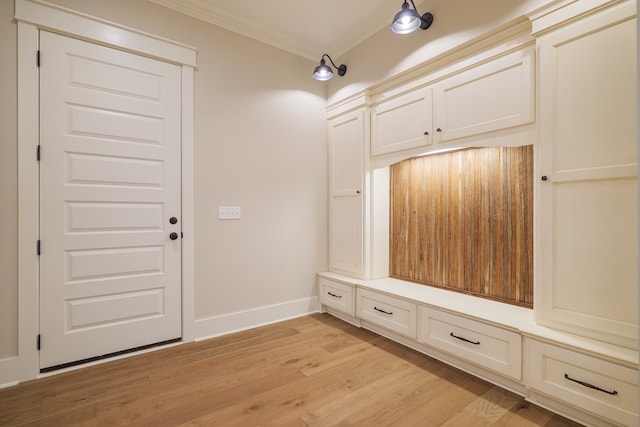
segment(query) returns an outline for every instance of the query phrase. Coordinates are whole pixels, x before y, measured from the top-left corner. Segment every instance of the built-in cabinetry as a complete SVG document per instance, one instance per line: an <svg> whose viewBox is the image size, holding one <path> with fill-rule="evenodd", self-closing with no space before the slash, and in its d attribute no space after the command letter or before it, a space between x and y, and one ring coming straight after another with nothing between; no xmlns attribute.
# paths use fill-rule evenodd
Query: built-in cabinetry
<svg viewBox="0 0 640 427"><path fill-rule="evenodd" d="M351 317L355 317L355 288L353 284L342 282L335 279L331 280L323 277L318 277L318 292L323 305Z"/></svg>
<svg viewBox="0 0 640 427"><path fill-rule="evenodd" d="M534 61L534 47L526 45L513 52L502 53L494 57L478 59L478 63L463 71L452 69L444 79L434 73L432 84L408 90L401 89L398 94L384 92L373 98L372 117L371 151L374 156L420 147L427 149L446 148L442 144L463 138L531 123L534 119L535 104Z"/></svg>
<svg viewBox="0 0 640 427"><path fill-rule="evenodd" d="M478 320L465 317L434 308L420 306L420 331L419 340L424 343L456 355L469 361L518 380L522 378L521 360L522 339L518 332L504 328L494 326Z"/></svg>
<svg viewBox="0 0 640 427"><path fill-rule="evenodd" d="M416 147L426 147L433 144L432 108L432 88L423 88L376 103L372 109L372 155L379 155Z"/></svg>
<svg viewBox="0 0 640 427"><path fill-rule="evenodd" d="M528 376L528 385L532 392L531 401L556 408L559 401L579 408L583 408L592 413L624 426L634 426L638 424L638 369L612 362L598 356L553 342L527 337L525 341L525 352L527 356Z"/></svg>
<svg viewBox="0 0 640 427"><path fill-rule="evenodd" d="M538 188L536 233L535 313L537 322L610 342L638 348L638 257L637 114L637 46L635 2L625 1L599 12L565 24L566 7L540 17L541 22L533 28L539 32L539 89Z"/></svg>
<svg viewBox="0 0 640 427"><path fill-rule="evenodd" d="M526 23L526 34L507 28L503 40L494 32L474 50L468 46L449 55L450 63L437 62L388 82L381 83L329 108L330 184L330 271L319 274L319 298L322 309L361 327L365 327L527 397L531 401L586 424L597 426L638 424L638 318L637 49L636 0L561 0L535 12ZM535 298L533 310L388 278L384 273L388 240L388 164L427 152L477 145L515 145L534 144L536 180L534 184L535 234L534 244Z"/></svg>
<svg viewBox="0 0 640 427"><path fill-rule="evenodd" d="M436 141L440 144L462 138L522 125L533 122L535 109L534 50L533 46L527 46L515 51L475 65L471 68L443 80L434 85L434 118Z"/></svg>
<svg viewBox="0 0 640 427"><path fill-rule="evenodd" d="M334 271L360 278L364 278L366 274L367 252L365 228L367 224L365 206L367 195L366 167L368 163L369 149L369 108L363 105L364 98L355 100L349 104L343 104L330 114L328 135L330 168L329 173L329 268Z"/></svg>
<svg viewBox="0 0 640 427"><path fill-rule="evenodd" d="M319 297L323 310L359 326L367 328L524 396L531 401L586 424L596 426L635 426L638 422L638 351L574 335L538 325L534 322L532 310L395 279L359 280L332 273L318 273Z"/></svg>
<svg viewBox="0 0 640 427"><path fill-rule="evenodd" d="M357 297L356 313L359 319L370 321L389 330L407 337L415 339L417 332L417 307L415 303L395 296L360 288L356 291Z"/></svg>

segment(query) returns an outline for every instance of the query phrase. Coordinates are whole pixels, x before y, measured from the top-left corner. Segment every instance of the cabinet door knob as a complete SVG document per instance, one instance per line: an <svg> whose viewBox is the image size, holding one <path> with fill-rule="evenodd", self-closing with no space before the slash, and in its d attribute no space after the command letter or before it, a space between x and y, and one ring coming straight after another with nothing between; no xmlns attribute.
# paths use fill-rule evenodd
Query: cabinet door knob
<svg viewBox="0 0 640 427"><path fill-rule="evenodd" d="M437 132L442 132L442 129L441 128L437 128Z"/></svg>
<svg viewBox="0 0 640 427"><path fill-rule="evenodd" d="M542 176L541 179L543 181L547 181L548 179L548 177L546 176Z"/></svg>
<svg viewBox="0 0 640 427"><path fill-rule="evenodd" d="M362 192L360 190L356 190L356 194L360 194Z"/></svg>
<svg viewBox="0 0 640 427"><path fill-rule="evenodd" d="M430 134L428 133L430 132L426 131L425 130L424 135L428 135L427 136Z"/></svg>

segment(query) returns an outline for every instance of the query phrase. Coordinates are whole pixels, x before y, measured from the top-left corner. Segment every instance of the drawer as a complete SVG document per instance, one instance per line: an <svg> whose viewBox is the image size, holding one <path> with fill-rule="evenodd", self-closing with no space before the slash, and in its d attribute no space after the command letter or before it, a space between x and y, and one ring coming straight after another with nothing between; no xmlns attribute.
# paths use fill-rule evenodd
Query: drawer
<svg viewBox="0 0 640 427"><path fill-rule="evenodd" d="M527 338L525 346L529 360L529 387L540 392L589 412L596 414L626 426L638 425L638 370L630 368L554 345Z"/></svg>
<svg viewBox="0 0 640 427"><path fill-rule="evenodd" d="M357 315L360 319L369 321L389 330L416 339L416 304L397 298L382 294L372 291L358 288Z"/></svg>
<svg viewBox="0 0 640 427"><path fill-rule="evenodd" d="M419 341L481 366L511 377L520 380L522 376L521 362L522 356L522 340L520 334L481 322L426 307L419 307L420 313Z"/></svg>
<svg viewBox="0 0 640 427"><path fill-rule="evenodd" d="M355 314L355 303L354 292L355 286L334 281L320 277L318 279L320 304L332 308L353 317Z"/></svg>

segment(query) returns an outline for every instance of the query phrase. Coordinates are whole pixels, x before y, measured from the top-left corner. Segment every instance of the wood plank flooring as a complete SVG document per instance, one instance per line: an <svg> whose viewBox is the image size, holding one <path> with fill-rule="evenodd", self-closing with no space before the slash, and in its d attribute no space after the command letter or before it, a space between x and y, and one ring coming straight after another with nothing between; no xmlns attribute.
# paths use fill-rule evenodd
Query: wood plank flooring
<svg viewBox="0 0 640 427"><path fill-rule="evenodd" d="M144 426L500 426L522 426L571 427L579 425L529 403L522 398L366 330L360 329L325 314L316 314L201 342L187 344L60 374L0 390L0 426L90 426L113 425Z"/></svg>

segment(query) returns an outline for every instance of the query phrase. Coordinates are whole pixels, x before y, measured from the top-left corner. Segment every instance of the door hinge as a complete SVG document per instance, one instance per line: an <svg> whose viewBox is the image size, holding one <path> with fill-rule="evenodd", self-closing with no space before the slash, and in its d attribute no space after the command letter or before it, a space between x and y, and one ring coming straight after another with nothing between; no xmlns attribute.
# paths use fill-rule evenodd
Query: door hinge
<svg viewBox="0 0 640 427"><path fill-rule="evenodd" d="M37 67L40 67L41 62L39 61L41 60L40 53L40 49L39 51L38 49L36 57L37 56L36 60L37 64Z"/></svg>
<svg viewBox="0 0 640 427"><path fill-rule="evenodd" d="M38 351L41 350L41 336L39 333L37 336L37 349Z"/></svg>
<svg viewBox="0 0 640 427"><path fill-rule="evenodd" d="M39 240L37 240L37 255L40 256L41 254L41 241Z"/></svg>
<svg viewBox="0 0 640 427"><path fill-rule="evenodd" d="M41 147L42 146L38 145L36 151L37 162L38 161L40 161L41 157Z"/></svg>

